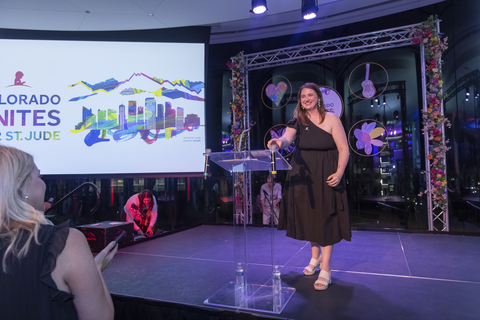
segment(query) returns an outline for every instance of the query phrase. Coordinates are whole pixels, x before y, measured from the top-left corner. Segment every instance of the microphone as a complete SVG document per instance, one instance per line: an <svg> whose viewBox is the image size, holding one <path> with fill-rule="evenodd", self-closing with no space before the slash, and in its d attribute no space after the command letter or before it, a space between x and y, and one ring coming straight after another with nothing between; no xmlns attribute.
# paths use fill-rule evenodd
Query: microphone
<svg viewBox="0 0 480 320"><path fill-rule="evenodd" d="M275 153L276 155L277 146L276 144L272 144L270 145L271 161L271 173L273 177L277 174L276 169L276 158Z"/></svg>
<svg viewBox="0 0 480 320"><path fill-rule="evenodd" d="M249 128L242 131L240 138L240 140L238 145L238 149L240 149L237 151L241 151L242 142L243 136L246 132L250 131L251 129L256 123L253 119L249 124Z"/></svg>
<svg viewBox="0 0 480 320"><path fill-rule="evenodd" d="M206 149L205 152L205 159L204 176L204 180L206 180L208 176L209 172L209 158L211 151L211 149Z"/></svg>

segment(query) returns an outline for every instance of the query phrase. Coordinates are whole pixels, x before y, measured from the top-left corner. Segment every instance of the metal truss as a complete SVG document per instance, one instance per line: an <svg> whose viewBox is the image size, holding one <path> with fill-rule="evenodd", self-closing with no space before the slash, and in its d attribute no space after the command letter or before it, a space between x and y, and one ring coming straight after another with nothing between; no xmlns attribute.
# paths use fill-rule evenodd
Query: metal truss
<svg viewBox="0 0 480 320"><path fill-rule="evenodd" d="M477 69L467 74L461 78L456 81L450 88L446 90L445 95L446 96L444 100L445 103L449 101L452 98L459 92L467 88L471 85L476 85L477 90L479 88L480 80L480 71Z"/></svg>
<svg viewBox="0 0 480 320"><path fill-rule="evenodd" d="M245 69L249 71L261 69L283 65L292 64L329 58L392 48L412 45L412 41L409 35L412 28L419 24L413 24L411 25L379 31L350 36L290 47L244 55L245 63Z"/></svg>
<svg viewBox="0 0 480 320"><path fill-rule="evenodd" d="M410 35L411 30L420 23L410 25L378 31L350 36L295 46L243 55L246 79L248 79L248 72L250 71L287 65L330 58L350 55L413 45ZM433 222L437 220L441 221L443 226L442 231L449 231L448 218L448 211L437 214L433 212L431 196L428 196L427 203L429 219L429 230L434 230ZM421 45L422 72L423 91L426 87L426 79L423 46ZM246 186L249 191L247 207L251 208L251 184L250 177L248 177ZM250 118L249 105L249 99L248 98L244 120L247 124ZM425 92L424 93L424 110L426 105ZM437 28L439 32L439 21L437 21ZM248 132L248 140L249 138L250 132ZM425 145L428 146L428 140Z"/></svg>

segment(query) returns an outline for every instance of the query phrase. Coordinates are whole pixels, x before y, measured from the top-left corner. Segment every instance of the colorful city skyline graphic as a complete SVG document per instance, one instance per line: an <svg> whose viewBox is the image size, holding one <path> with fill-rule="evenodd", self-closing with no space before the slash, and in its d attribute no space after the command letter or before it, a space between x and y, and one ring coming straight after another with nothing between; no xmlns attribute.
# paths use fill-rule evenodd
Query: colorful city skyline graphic
<svg viewBox="0 0 480 320"><path fill-rule="evenodd" d="M91 109L83 107L82 112L82 121L77 124L74 130L69 130L73 133L78 133L89 130L84 140L85 144L89 147L100 142L110 142L109 135L116 142L124 142L132 139L138 135L148 144L152 144L159 139L169 139L178 135L185 131L189 132L196 130L200 127L200 117L196 114L192 114L184 115L184 108L180 107L173 109L170 102L164 104L157 104L155 98L151 97L145 99L145 107L141 106L137 106L137 102L134 100L129 101L127 108L124 104L119 105L119 109L98 110L97 115L93 113Z"/></svg>
<svg viewBox="0 0 480 320"><path fill-rule="evenodd" d="M92 92L92 94L74 97L68 101L76 101L86 99L101 92L107 93L111 93L119 89L122 85L127 84L132 80L137 77L145 78L160 85L170 84L175 89L170 89L162 87L154 91L150 91L139 88L125 88L118 93L124 96L146 93L154 94L157 97L166 97L172 99L176 99L183 98L189 100L200 101L204 101L204 99L193 94L199 94L204 88L204 84L202 81L176 80L171 81L155 77L151 77L143 73L134 73L127 79L123 81L119 81L113 78L95 84L91 84L85 81L81 81L67 86L70 88L78 85L82 85Z"/></svg>

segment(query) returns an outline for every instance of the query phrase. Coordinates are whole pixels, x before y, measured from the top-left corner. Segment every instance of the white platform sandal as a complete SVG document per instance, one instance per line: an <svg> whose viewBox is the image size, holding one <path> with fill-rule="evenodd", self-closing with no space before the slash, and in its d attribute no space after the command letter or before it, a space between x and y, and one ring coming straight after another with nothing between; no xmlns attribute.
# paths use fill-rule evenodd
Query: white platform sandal
<svg viewBox="0 0 480 320"><path fill-rule="evenodd" d="M327 272L323 270L321 270L318 279L315 281L314 286L315 290L320 290L318 291L326 290L331 282L331 271L329 272Z"/></svg>
<svg viewBox="0 0 480 320"><path fill-rule="evenodd" d="M318 259L319 260L315 259L312 258L308 266L304 268L304 272L303 270L304 275L312 275L316 272L316 268L318 265L321 270L322 256L321 254ZM311 265L315 267L312 268Z"/></svg>

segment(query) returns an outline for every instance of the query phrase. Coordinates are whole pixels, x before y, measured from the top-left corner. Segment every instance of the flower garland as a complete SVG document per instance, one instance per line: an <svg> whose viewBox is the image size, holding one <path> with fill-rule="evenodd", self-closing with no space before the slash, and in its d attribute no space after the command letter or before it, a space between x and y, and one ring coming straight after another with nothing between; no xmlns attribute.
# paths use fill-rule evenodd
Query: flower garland
<svg viewBox="0 0 480 320"><path fill-rule="evenodd" d="M244 122L243 120L246 103L245 102L244 77L245 77L243 61L243 51L235 56L232 60L227 63L227 65L232 71L232 79L230 80L230 84L232 91L233 100L230 104L232 113L232 118L231 137L234 148L237 151L241 150L241 146L239 146L240 138L242 133L244 129Z"/></svg>
<svg viewBox="0 0 480 320"><path fill-rule="evenodd" d="M448 128L452 125L442 112L442 105L444 96L441 90L443 85L442 74L440 66L443 62L441 59L443 51L447 50L447 38L441 39L442 34L437 33L435 26L437 18L437 15L428 17L426 22L413 28L410 33L414 44L424 44L425 48L425 59L427 63L426 73L429 81L426 92L427 104L428 107L426 111L422 111L423 125L422 131L428 135L429 143L428 147L429 153L427 157L430 162L430 171L425 171L421 173L430 173L431 192L434 205L433 209L440 208L444 213L447 208L447 184L445 170L445 154L450 148L448 145L449 141L444 139L442 128L445 124ZM428 191L420 192L419 196L428 193Z"/></svg>
<svg viewBox="0 0 480 320"><path fill-rule="evenodd" d="M231 139L234 151L238 151L242 150L242 146L240 146L241 135L244 129L245 106L246 106L245 100L244 79L245 78L244 67L243 51L235 56L232 60L227 63L227 65L232 71L232 79L230 80L230 84L232 91L233 101L230 103L232 114ZM241 203L243 200L243 174L239 173L234 175L235 182L234 184L235 194L235 203ZM245 139L241 140L245 142Z"/></svg>

